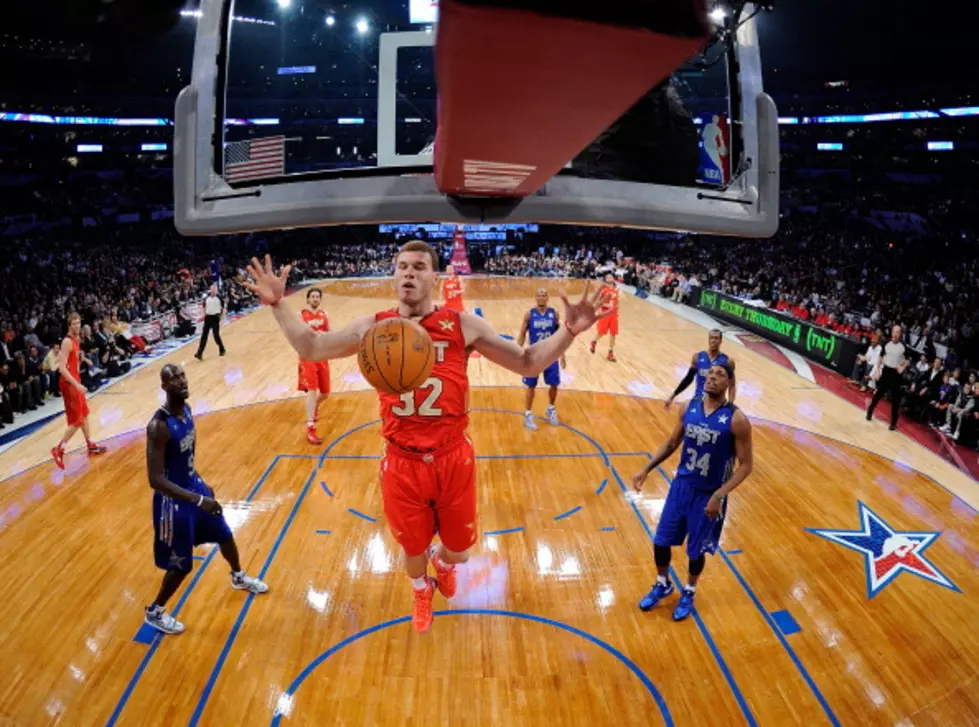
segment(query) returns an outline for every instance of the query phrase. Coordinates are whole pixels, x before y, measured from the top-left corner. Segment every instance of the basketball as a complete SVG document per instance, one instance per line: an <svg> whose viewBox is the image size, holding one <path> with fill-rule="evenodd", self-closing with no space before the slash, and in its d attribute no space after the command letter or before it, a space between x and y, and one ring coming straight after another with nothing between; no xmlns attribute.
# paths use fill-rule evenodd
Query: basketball
<svg viewBox="0 0 979 727"><path fill-rule="evenodd" d="M358 361L363 376L378 391L391 394L401 394L418 388L430 375L435 362L435 353L432 339L422 326L406 318L390 318L377 323L369 329L362 340Z"/></svg>

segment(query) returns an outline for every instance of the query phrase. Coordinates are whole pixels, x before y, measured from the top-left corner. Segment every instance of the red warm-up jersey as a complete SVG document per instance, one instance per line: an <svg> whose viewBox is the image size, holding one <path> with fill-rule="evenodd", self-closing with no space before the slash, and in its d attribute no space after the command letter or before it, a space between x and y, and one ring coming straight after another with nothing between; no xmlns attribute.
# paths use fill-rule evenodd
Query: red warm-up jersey
<svg viewBox="0 0 979 727"><path fill-rule="evenodd" d="M469 385L467 369L467 358L460 314L456 311L437 307L433 312L416 321L428 332L434 342L436 359L431 375L417 390L400 395L379 393L382 437L396 446L413 451L433 451L455 442L464 435L469 423ZM396 309L377 313L374 320L379 321L400 316Z"/></svg>
<svg viewBox="0 0 979 727"><path fill-rule="evenodd" d="M619 302L619 289L615 286L606 283L602 285L601 291L602 295L607 296L606 302L601 307L600 312L611 311L611 317L614 318L618 316Z"/></svg>
<svg viewBox="0 0 979 727"><path fill-rule="evenodd" d="M315 331L320 332L325 332L329 331L329 326L327 314L323 309L312 310L304 307L301 312L302 320Z"/></svg>
<svg viewBox="0 0 979 727"><path fill-rule="evenodd" d="M457 276L453 276L445 279L443 286L443 293L446 307L459 311L463 311L463 292L461 279Z"/></svg>

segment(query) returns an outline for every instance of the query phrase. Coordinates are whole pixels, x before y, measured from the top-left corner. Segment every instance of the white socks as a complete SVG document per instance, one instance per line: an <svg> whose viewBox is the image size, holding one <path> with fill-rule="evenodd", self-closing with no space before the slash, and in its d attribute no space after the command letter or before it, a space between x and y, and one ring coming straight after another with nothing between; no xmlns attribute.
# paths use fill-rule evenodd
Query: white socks
<svg viewBox="0 0 979 727"><path fill-rule="evenodd" d="M412 585L415 590L425 590L428 586L428 577L422 577L420 578L410 578Z"/></svg>

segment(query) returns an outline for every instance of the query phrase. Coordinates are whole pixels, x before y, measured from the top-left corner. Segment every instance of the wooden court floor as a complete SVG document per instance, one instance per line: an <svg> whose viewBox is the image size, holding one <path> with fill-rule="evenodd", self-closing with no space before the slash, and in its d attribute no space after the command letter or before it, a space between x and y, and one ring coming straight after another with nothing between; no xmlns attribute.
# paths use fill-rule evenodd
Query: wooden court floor
<svg viewBox="0 0 979 727"><path fill-rule="evenodd" d="M91 400L95 432L111 450L92 462L75 453L62 474L44 459L62 425L49 425L0 457L0 573L8 590L0 605L0 725L68 725L968 725L979 724L978 535L975 485L940 459L847 404L750 351L725 342L738 363L739 402L754 421L756 472L733 496L719 554L708 560L693 618L678 624L669 618L674 600L646 614L635 607L654 579L652 538L674 462L652 476L642 496L631 496L626 483L669 432L672 416L661 403L706 340L705 330L647 302L624 296L618 364L588 354L586 340L573 347L559 404L561 427L522 428L523 390L515 377L479 359L472 361L472 435L479 454L480 539L452 603L436 597L437 615L431 633L416 636L407 622L411 596L394 542L386 530L376 483L379 446L376 398L348 360L333 365L336 392L325 406L320 432L328 444L312 449L303 439L302 404L294 395L295 361L265 310L227 327L228 357L195 362L184 348ZM259 599L231 589L221 555L203 546L193 576L170 604L188 630L178 637L146 638L141 609L157 591L143 429L158 402L158 368L170 360L186 362L199 429L197 467L222 500L247 569L268 581L272 591ZM478 305L500 331L514 335L539 280L467 280L467 305ZM328 283L327 308L335 325L386 304L387 284L373 280ZM675 578L686 578L685 557L675 550Z"/></svg>

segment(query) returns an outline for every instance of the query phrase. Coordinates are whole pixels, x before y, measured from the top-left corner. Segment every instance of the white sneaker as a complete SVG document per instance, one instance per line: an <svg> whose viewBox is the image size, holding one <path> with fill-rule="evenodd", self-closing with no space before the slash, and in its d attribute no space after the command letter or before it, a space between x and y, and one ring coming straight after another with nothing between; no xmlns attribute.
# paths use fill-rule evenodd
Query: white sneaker
<svg viewBox="0 0 979 727"><path fill-rule="evenodd" d="M234 589L241 590L246 590L254 594L264 594L270 589L266 584L257 578L253 578L247 575L243 571L239 573L231 572L231 584Z"/></svg>
<svg viewBox="0 0 979 727"><path fill-rule="evenodd" d="M146 608L144 619L145 623L158 630L166 634L179 634L185 631L185 626L180 622L175 619L161 607L150 606Z"/></svg>
<svg viewBox="0 0 979 727"><path fill-rule="evenodd" d="M559 422L557 414L555 407L548 407L545 415L549 423L554 426L558 426Z"/></svg>
<svg viewBox="0 0 979 727"><path fill-rule="evenodd" d="M951 427L947 424L940 427L940 431L947 434L951 432Z"/></svg>
<svg viewBox="0 0 979 727"><path fill-rule="evenodd" d="M532 413L525 413L524 424L525 428L529 430L536 431L538 428L535 421Z"/></svg>

